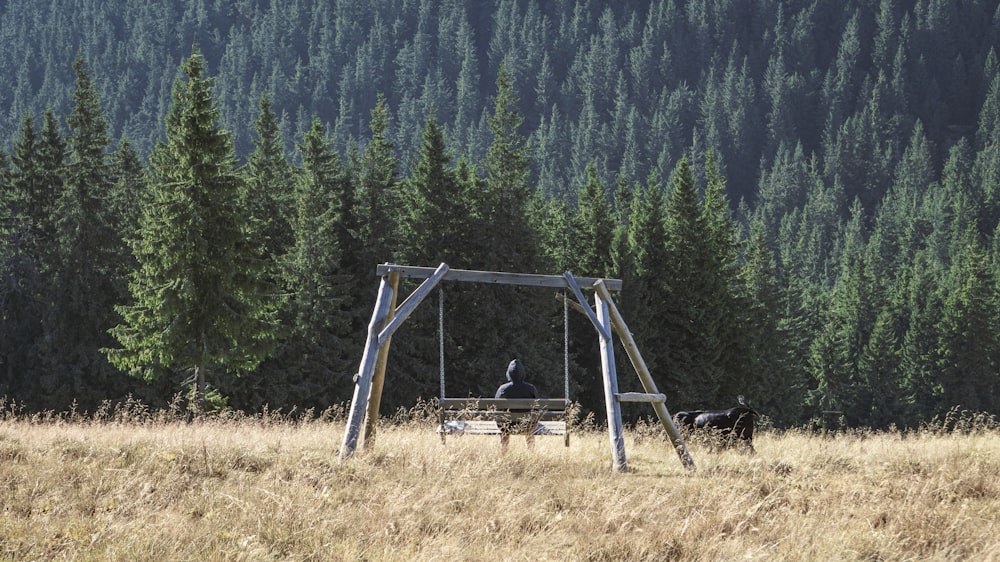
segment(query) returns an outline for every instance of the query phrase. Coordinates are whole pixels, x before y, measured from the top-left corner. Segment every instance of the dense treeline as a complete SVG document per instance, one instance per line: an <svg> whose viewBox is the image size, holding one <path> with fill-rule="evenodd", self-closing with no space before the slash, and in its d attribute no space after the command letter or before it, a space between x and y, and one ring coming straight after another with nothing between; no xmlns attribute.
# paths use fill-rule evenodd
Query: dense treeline
<svg viewBox="0 0 1000 562"><path fill-rule="evenodd" d="M730 405L740 393L780 424L799 423L835 410L851 425L911 425L955 406L996 412L1000 377L1000 242L995 233L1000 217L1000 12L987 0L688 2L682 0L466 3L454 0L273 3L262 0L158 3L13 0L0 4L3 37L0 137L9 139L0 194L0 393L31 408L92 408L130 393L159 404L186 388L195 406L206 402L241 408L321 408L347 399L375 292L374 264L388 261L469 268L621 277L625 282L620 305L650 366L674 409ZM471 286L445 288L445 361L450 395L491 393L511 355L524 358L544 392L559 396L562 384L561 306L538 291ZM385 403L389 409L438 394L437 309L428 305L394 338ZM595 338L581 318L570 318L573 398L600 412L601 391Z"/></svg>

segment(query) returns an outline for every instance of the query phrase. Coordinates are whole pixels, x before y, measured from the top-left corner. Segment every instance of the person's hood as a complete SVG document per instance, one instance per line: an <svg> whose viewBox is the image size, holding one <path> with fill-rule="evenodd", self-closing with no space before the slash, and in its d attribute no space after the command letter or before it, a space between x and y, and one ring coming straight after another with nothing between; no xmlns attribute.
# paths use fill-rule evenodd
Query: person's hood
<svg viewBox="0 0 1000 562"><path fill-rule="evenodd" d="M512 382L523 382L526 378L527 374L526 369L519 359L514 359L509 363L506 375L508 380Z"/></svg>

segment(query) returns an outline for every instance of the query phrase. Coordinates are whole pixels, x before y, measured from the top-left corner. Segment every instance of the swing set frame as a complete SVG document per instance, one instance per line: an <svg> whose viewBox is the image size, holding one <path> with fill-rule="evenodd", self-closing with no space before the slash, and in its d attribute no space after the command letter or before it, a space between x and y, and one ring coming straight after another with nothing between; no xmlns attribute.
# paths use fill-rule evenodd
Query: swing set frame
<svg viewBox="0 0 1000 562"><path fill-rule="evenodd" d="M369 448L374 442L389 349L392 335L442 280L479 283L562 288L571 290L577 301L569 305L589 319L599 336L605 399L613 469L617 472L627 471L620 402L642 402L651 404L671 440L684 468L695 469L694 462L665 405L666 397L659 392L627 326L611 297L611 290L621 290L621 280L594 278L576 278L568 271L561 276L452 269L443 262L436 268L405 266L387 263L377 266L376 273L381 279L378 293L359 370L354 379L355 388L339 456L341 460L352 458L360 442L363 448ZM642 384L644 392L619 392L612 337L617 334ZM403 277L425 280L397 307L399 280ZM592 289L594 296L593 309L584 295L583 289Z"/></svg>

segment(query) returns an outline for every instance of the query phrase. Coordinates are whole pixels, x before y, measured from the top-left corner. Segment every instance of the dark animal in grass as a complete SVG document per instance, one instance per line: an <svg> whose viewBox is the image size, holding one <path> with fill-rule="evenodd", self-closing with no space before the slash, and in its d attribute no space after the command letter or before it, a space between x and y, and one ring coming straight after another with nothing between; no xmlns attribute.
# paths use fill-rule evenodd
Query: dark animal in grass
<svg viewBox="0 0 1000 562"><path fill-rule="evenodd" d="M682 411L675 413L674 418L675 424L682 428L689 430L695 429L695 422L698 415L699 415L705 412L701 410L695 411Z"/></svg>
<svg viewBox="0 0 1000 562"><path fill-rule="evenodd" d="M687 412L679 412L675 415L675 419L679 425L692 431L697 430L707 430L719 438L711 442L714 444L720 441L723 446L744 445L751 454L755 452L752 442L755 419L759 414L748 406L743 405L724 410L703 410Z"/></svg>

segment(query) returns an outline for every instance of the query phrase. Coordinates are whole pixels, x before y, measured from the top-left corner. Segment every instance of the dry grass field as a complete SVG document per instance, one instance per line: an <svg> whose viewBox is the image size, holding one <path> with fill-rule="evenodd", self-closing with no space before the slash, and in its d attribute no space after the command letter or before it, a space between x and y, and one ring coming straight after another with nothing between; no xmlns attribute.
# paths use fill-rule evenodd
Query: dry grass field
<svg viewBox="0 0 1000 562"><path fill-rule="evenodd" d="M163 415L107 415L94 419L33 418L8 414L0 419L0 560L673 560L1000 560L1000 432L994 427L961 432L861 433L822 436L800 431L759 433L755 456L691 445L697 471L686 471L655 426L641 426L626 433L629 473L612 474L607 434L593 429L576 433L567 449L560 438L540 438L531 452L516 438L502 459L496 437L463 436L442 445L429 420L382 425L375 448L343 463L336 458L344 423L332 420L296 422L278 416L218 418L189 424Z"/></svg>

